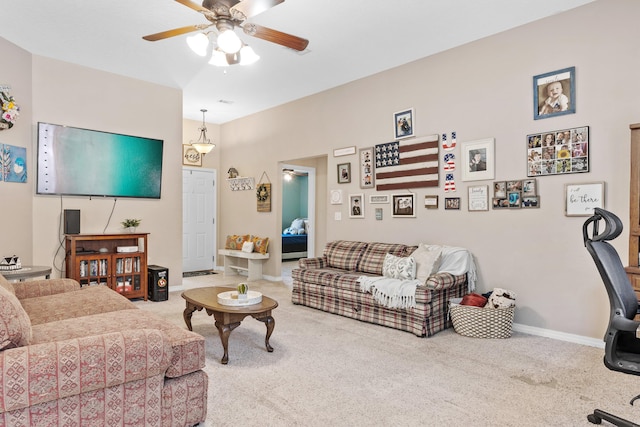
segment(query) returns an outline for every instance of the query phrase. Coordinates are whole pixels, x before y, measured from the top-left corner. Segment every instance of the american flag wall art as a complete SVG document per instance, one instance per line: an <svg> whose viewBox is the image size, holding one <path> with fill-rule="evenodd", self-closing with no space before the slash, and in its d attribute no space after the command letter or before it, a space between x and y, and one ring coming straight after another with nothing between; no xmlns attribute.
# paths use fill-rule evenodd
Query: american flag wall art
<svg viewBox="0 0 640 427"><path fill-rule="evenodd" d="M420 138L390 142L376 145L375 150L376 165L375 170L376 191L432 187L437 187L439 183L439 135L435 134Z"/></svg>

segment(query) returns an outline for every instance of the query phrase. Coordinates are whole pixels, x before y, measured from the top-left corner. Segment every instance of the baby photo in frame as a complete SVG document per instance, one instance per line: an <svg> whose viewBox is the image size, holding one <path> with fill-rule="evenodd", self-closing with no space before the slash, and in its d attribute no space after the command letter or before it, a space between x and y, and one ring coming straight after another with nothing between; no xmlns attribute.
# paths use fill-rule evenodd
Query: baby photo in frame
<svg viewBox="0 0 640 427"><path fill-rule="evenodd" d="M337 180L338 184L349 183L351 182L351 163L342 163L337 165Z"/></svg>
<svg viewBox="0 0 640 427"><path fill-rule="evenodd" d="M349 194L349 218L364 218L364 202L362 194Z"/></svg>
<svg viewBox="0 0 640 427"><path fill-rule="evenodd" d="M563 69L538 75L533 77L534 107L534 120L575 113L575 66Z"/></svg>

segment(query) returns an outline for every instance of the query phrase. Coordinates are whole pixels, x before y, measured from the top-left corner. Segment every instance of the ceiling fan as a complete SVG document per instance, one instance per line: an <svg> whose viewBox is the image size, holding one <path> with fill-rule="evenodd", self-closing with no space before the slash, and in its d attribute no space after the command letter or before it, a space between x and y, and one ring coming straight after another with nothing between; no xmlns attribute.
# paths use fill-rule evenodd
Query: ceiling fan
<svg viewBox="0 0 640 427"><path fill-rule="evenodd" d="M209 39L205 30L213 26L218 32L217 42L218 48L214 50L211 62L215 65L228 65L241 63L242 56L247 56L246 53L253 53L258 58L253 51L243 53L242 49L248 46L243 43L235 33L235 27L241 28L245 34L287 47L297 51L303 51L307 46L309 41L305 39L256 24L244 22L248 19L285 1L283 0L203 0L201 6L189 0L175 0L178 2L202 14L211 23L191 25L145 36L142 39L149 41L156 41L188 33L199 31L200 33L188 41L193 50L205 57ZM226 63L214 63L223 59Z"/></svg>

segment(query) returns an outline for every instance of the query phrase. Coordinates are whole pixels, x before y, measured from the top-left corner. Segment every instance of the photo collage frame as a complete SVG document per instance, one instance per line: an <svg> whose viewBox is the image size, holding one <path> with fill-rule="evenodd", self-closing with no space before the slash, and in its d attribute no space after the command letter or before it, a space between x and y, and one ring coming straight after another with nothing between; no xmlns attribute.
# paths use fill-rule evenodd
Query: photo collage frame
<svg viewBox="0 0 640 427"><path fill-rule="evenodd" d="M540 199L538 192L536 179L526 179L522 180L496 181L493 185L494 195L492 202L493 209L501 209L540 208Z"/></svg>
<svg viewBox="0 0 640 427"><path fill-rule="evenodd" d="M570 128L527 135L527 177L545 175L552 175L589 172L589 126Z"/></svg>

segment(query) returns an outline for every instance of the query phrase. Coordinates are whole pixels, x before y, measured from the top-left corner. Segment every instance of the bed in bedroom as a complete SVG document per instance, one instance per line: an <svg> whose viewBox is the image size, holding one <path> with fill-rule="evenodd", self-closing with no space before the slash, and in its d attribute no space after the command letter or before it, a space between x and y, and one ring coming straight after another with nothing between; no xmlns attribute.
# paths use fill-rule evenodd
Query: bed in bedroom
<svg viewBox="0 0 640 427"><path fill-rule="evenodd" d="M282 237L282 259L295 259L307 257L307 232L308 222L307 218L297 218L292 221L291 225L283 230Z"/></svg>
<svg viewBox="0 0 640 427"><path fill-rule="evenodd" d="M282 234L282 259L294 259L307 257L307 235L305 234L298 235L286 234Z"/></svg>

